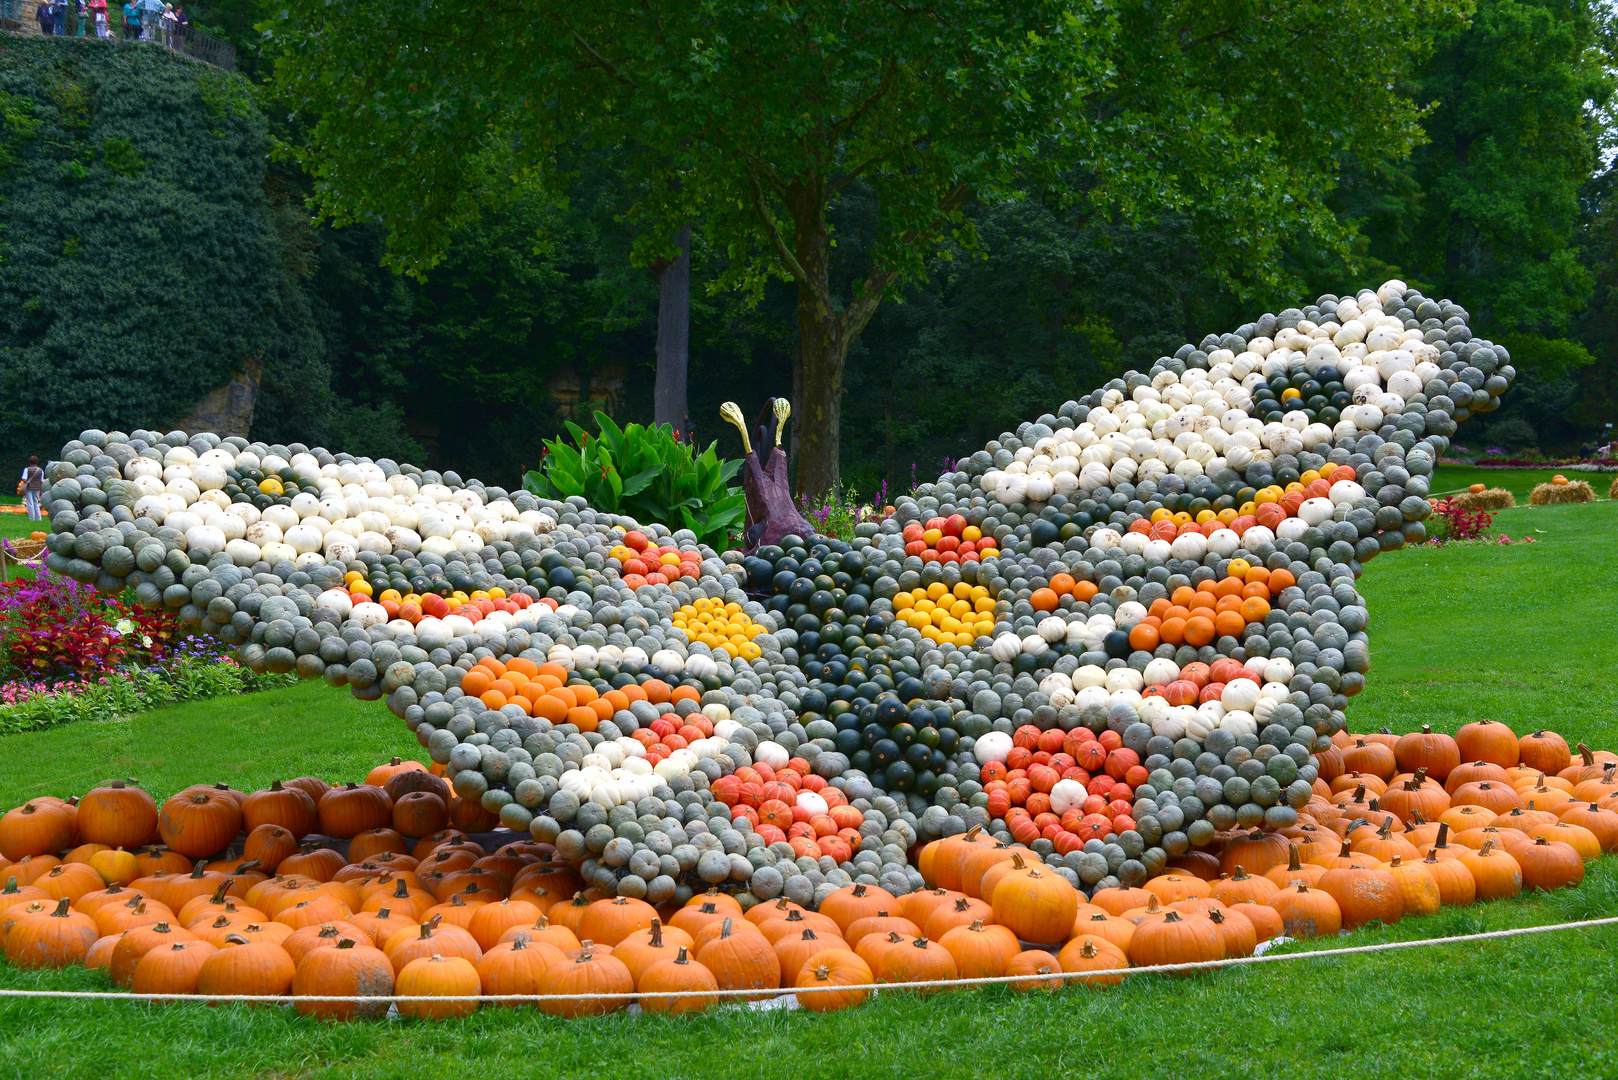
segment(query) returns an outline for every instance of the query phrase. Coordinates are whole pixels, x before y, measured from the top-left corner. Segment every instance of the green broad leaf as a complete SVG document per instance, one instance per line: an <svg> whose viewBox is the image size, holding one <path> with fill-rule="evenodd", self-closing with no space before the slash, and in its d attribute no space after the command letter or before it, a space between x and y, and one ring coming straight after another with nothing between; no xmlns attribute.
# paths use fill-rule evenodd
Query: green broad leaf
<svg viewBox="0 0 1618 1080"><path fill-rule="evenodd" d="M663 472L665 466L661 463L653 463L622 482L621 489L621 495L625 497L633 496L644 490L658 476Z"/></svg>

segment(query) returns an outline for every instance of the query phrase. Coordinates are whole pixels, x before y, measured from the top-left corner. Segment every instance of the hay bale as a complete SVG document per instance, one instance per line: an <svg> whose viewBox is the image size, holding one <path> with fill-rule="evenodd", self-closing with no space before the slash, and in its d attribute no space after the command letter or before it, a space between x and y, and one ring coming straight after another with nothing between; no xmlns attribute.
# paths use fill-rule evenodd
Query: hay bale
<svg viewBox="0 0 1618 1080"><path fill-rule="evenodd" d="M1618 499L1618 478L1615 478L1609 490L1608 495L1608 499Z"/></svg>
<svg viewBox="0 0 1618 1080"><path fill-rule="evenodd" d="M1530 505L1546 505L1589 502L1595 500L1595 493L1588 482L1580 480L1561 484L1545 483L1535 486L1530 495Z"/></svg>
<svg viewBox="0 0 1618 1080"><path fill-rule="evenodd" d="M1494 511L1513 507L1517 504L1511 491L1501 488L1490 488L1480 492L1463 492L1451 498L1452 503L1459 508L1471 511L1480 510Z"/></svg>

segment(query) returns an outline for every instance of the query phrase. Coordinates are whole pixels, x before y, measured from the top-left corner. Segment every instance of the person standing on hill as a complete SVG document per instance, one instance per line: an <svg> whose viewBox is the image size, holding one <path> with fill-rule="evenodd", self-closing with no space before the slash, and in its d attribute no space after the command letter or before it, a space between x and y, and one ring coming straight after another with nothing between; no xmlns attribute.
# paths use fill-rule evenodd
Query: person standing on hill
<svg viewBox="0 0 1618 1080"><path fill-rule="evenodd" d="M86 31L90 21L89 9L86 0L74 0L76 7L77 37L82 38L86 36Z"/></svg>
<svg viewBox="0 0 1618 1080"><path fill-rule="evenodd" d="M95 33L98 38L104 39L109 36L107 21L107 13L106 0L90 0L90 7L94 21Z"/></svg>
<svg viewBox="0 0 1618 1080"><path fill-rule="evenodd" d="M44 487L44 475L37 456L30 456L21 477L21 485L28 516L30 521L42 521L40 503Z"/></svg>
<svg viewBox="0 0 1618 1080"><path fill-rule="evenodd" d="M51 7L49 0L40 0L36 10L36 19L42 35L50 37L53 33Z"/></svg>
<svg viewBox="0 0 1618 1080"><path fill-rule="evenodd" d="M137 40L139 36L141 16L139 4L139 0L126 0L123 9L124 37L128 40Z"/></svg>

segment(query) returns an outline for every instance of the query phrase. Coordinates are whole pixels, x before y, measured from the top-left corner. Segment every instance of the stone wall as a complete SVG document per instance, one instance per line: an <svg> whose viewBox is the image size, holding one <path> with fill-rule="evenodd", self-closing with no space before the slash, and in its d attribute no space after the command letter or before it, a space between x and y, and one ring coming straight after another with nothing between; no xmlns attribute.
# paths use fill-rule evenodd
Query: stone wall
<svg viewBox="0 0 1618 1080"><path fill-rule="evenodd" d="M228 383L209 392L200 399L186 417L175 421L170 427L189 432L212 432L222 437L247 436L251 427L256 399L263 371L262 356L247 358Z"/></svg>

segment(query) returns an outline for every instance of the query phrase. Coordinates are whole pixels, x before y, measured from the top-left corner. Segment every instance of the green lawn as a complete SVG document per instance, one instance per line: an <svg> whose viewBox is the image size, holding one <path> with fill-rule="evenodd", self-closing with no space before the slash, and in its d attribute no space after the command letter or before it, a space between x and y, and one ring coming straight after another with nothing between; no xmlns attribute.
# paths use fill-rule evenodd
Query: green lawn
<svg viewBox="0 0 1618 1080"><path fill-rule="evenodd" d="M1500 487L1511 491L1519 505L1527 505L1530 491L1539 484L1550 482L1555 475L1561 474L1571 481L1584 480L1590 483L1598 498L1605 499L1613 481L1618 474L1577 472L1565 468L1525 469L1504 469L1446 465L1439 468L1433 477L1432 496L1437 496L1464 491L1476 482L1491 487Z"/></svg>
<svg viewBox="0 0 1618 1080"><path fill-rule="evenodd" d="M38 523L30 521L26 515L3 511L0 515L0 538L14 541L25 538L35 530L48 531L48 520ZM5 568L7 579L21 576L32 579L36 574L32 567L13 567L9 566ZM21 505L21 499L16 496L0 497L0 505Z"/></svg>
<svg viewBox="0 0 1618 1080"><path fill-rule="evenodd" d="M1048 1076L1072 1072L1123 1080L1169 1073L1222 1077L1493 1077L1618 1075L1618 930L1603 928L1372 956L1266 965L1186 980L1141 977L1110 993L1073 988L1051 998L989 991L924 999L895 991L858 1010L826 1017L737 1009L681 1020L610 1018L562 1023L528 1010L484 1010L467 1021L325 1027L278 1009L155 1007L118 1002L0 1001L0 1075L68 1077L419 1077L462 1072L472 1060L487 1074L755 1077L764 1061L790 1061L792 1073L815 1077ZM1611 620L1618 596L1618 503L1503 511L1496 523L1514 538L1531 529L1537 544L1409 550L1373 561L1361 586L1372 607L1373 669L1367 690L1349 711L1356 728L1433 726L1448 730L1478 716L1502 720L1521 732L1545 725L1596 746L1618 747L1618 703L1609 689ZM123 723L73 726L0 739L0 806L43 791L74 793L107 776L132 774L162 793L198 779L256 785L299 772L344 779L416 744L392 715L316 683L285 690L158 710ZM1556 895L1450 910L1313 947L1441 936L1618 914L1618 859L1603 859L1580 888ZM104 980L81 971L28 975L0 968L0 988L104 988ZM982 1059L989 1041L1004 1045L991 1066Z"/></svg>

